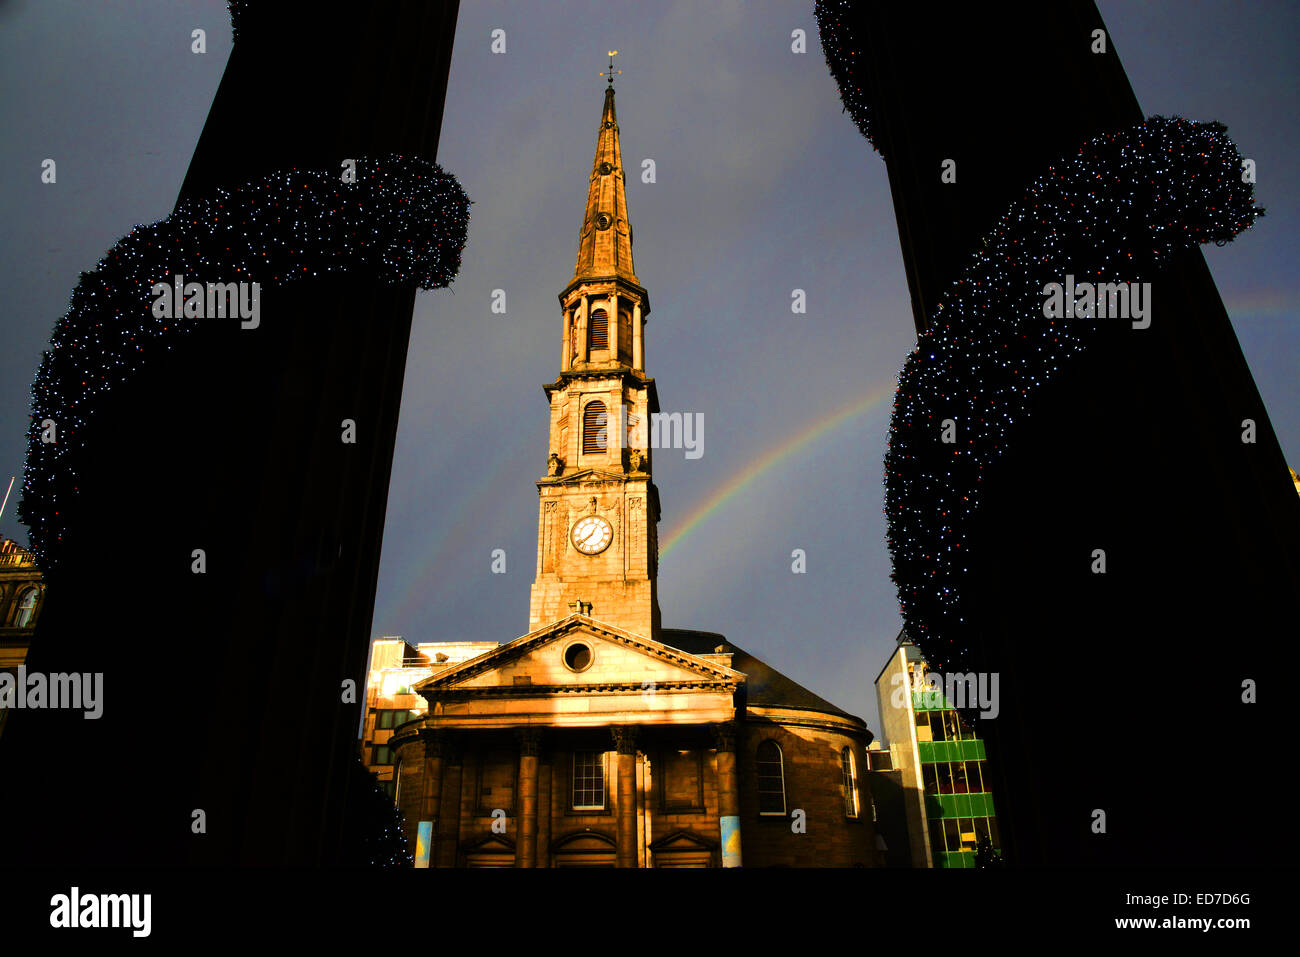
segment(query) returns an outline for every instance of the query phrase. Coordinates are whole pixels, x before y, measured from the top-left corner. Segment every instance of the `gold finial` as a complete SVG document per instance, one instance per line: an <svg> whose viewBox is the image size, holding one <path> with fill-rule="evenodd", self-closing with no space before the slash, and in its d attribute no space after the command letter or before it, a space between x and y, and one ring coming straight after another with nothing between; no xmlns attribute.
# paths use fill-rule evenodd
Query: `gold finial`
<svg viewBox="0 0 1300 957"><path fill-rule="evenodd" d="M612 50L608 52L610 59L608 72L602 72L597 75L608 76L608 84L612 89L613 79L615 75L621 75L621 70L615 71L613 67L613 56L617 55L619 51Z"/></svg>

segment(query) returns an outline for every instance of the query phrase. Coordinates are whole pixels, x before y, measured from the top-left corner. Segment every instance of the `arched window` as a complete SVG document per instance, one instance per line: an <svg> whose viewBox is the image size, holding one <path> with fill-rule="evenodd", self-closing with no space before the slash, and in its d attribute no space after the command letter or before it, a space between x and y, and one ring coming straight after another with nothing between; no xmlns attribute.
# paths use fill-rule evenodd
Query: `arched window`
<svg viewBox="0 0 1300 957"><path fill-rule="evenodd" d="M38 595L38 589L30 588L20 596L17 606L17 612L15 618L14 627L22 628L29 627L35 615Z"/></svg>
<svg viewBox="0 0 1300 957"><path fill-rule="evenodd" d="M786 810L782 751L775 741L766 740L759 745L756 755L757 786L760 815L784 815Z"/></svg>
<svg viewBox="0 0 1300 957"><path fill-rule="evenodd" d="M592 401L584 408L583 419L582 452L586 453L603 452L607 450L607 412L604 403L597 401Z"/></svg>
<svg viewBox="0 0 1300 957"><path fill-rule="evenodd" d="M844 747L841 752L842 787L846 817L856 818L858 814L858 806L857 787L854 757L850 748Z"/></svg>
<svg viewBox="0 0 1300 957"><path fill-rule="evenodd" d="M588 344L590 350L607 350L609 346L609 328L608 315L604 309L596 309L591 312L588 322Z"/></svg>

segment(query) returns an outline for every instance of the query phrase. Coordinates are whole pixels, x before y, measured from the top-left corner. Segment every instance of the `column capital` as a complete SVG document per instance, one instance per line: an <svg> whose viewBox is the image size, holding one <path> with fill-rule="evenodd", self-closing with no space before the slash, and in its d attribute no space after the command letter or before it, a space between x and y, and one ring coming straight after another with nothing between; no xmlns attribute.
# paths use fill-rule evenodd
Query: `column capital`
<svg viewBox="0 0 1300 957"><path fill-rule="evenodd" d="M521 757L536 757L540 756L542 744L542 729L537 727L518 728L515 732L519 747Z"/></svg>
<svg viewBox="0 0 1300 957"><path fill-rule="evenodd" d="M723 752L735 752L736 726L734 721L711 724L711 730L714 736L716 750Z"/></svg>
<svg viewBox="0 0 1300 957"><path fill-rule="evenodd" d="M421 738L425 740L426 756L434 756L441 757L447 765L462 765L465 747L464 733L448 729L426 729L421 732ZM438 743L431 745L437 749L436 755L429 751L431 737Z"/></svg>
<svg viewBox="0 0 1300 957"><path fill-rule="evenodd" d="M634 726L611 726L610 731L618 754L636 754L636 740L638 729Z"/></svg>
<svg viewBox="0 0 1300 957"><path fill-rule="evenodd" d="M445 756L449 746L449 737L446 731L442 729L424 729L419 732L419 736L424 745L424 754L426 758L441 758Z"/></svg>

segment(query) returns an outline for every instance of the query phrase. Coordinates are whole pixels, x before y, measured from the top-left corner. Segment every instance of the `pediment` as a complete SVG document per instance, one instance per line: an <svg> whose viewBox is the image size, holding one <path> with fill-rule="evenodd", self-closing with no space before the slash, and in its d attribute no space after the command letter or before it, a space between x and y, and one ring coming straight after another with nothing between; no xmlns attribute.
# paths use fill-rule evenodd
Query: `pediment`
<svg viewBox="0 0 1300 957"><path fill-rule="evenodd" d="M508 836L492 834L482 836L465 844L463 850L470 853L493 853L514 855L515 851L515 843Z"/></svg>
<svg viewBox="0 0 1300 957"><path fill-rule="evenodd" d="M712 850L718 846L717 842L709 840L691 831L682 829L673 832L658 839L649 846L653 852L663 853Z"/></svg>
<svg viewBox="0 0 1300 957"><path fill-rule="evenodd" d="M715 661L708 660L577 613L419 682L415 689L431 701L440 695L467 692L523 695L557 693L569 691L645 691L653 688L655 693L704 688L728 690L742 682L745 675ZM577 646L586 646L585 657Z"/></svg>
<svg viewBox="0 0 1300 957"><path fill-rule="evenodd" d="M544 481L550 485L566 485L583 484L595 481L616 481L621 482L627 479L627 474L596 468L585 468L569 472L569 470L558 476L549 477Z"/></svg>

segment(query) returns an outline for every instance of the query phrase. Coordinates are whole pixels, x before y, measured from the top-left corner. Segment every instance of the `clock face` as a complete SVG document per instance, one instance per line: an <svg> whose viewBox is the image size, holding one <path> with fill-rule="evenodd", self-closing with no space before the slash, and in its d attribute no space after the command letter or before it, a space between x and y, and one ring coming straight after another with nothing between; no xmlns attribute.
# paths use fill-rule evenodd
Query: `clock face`
<svg viewBox="0 0 1300 957"><path fill-rule="evenodd" d="M608 521L598 516L590 515L579 520L572 528L571 539L574 547L584 554L593 555L600 553L609 545L612 539L612 528Z"/></svg>

